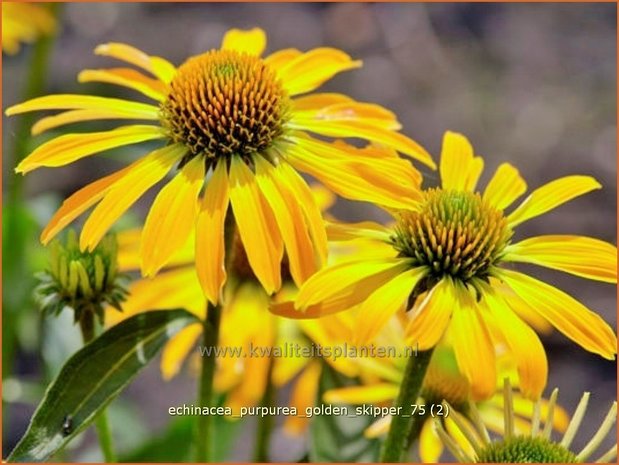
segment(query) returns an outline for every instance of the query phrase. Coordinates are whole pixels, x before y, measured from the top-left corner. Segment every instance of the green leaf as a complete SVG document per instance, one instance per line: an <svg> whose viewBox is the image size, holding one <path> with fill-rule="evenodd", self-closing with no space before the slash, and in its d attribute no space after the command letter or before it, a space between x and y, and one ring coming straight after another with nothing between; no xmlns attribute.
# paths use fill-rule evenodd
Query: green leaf
<svg viewBox="0 0 619 465"><path fill-rule="evenodd" d="M343 407L348 407L348 415L320 415L313 417L310 426L310 439L309 462L346 462L350 463L369 462L378 462L380 443L378 439L369 439L364 436L364 430L377 419L367 416L353 416L355 412L355 407L347 405L337 405ZM320 403L324 392L330 389L354 384L353 381L336 372L327 364L323 362L323 369L319 388L318 401Z"/></svg>
<svg viewBox="0 0 619 465"><path fill-rule="evenodd" d="M8 462L43 462L64 446L91 423L100 411L119 394L148 362L153 359L166 342L184 327L197 321L195 315L181 309L144 312L134 316L113 327L82 348L69 359L57 377L50 385L43 399L35 412L27 431L8 458Z"/></svg>

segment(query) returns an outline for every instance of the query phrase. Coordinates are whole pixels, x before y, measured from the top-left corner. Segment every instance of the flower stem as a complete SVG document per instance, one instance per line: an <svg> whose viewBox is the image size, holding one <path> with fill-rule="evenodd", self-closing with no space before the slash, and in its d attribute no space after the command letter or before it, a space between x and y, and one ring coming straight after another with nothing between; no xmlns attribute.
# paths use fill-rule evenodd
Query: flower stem
<svg viewBox="0 0 619 465"><path fill-rule="evenodd" d="M103 409L96 418L94 422L103 456L106 463L116 463L116 457L113 448L113 444L111 431L107 414L105 409ZM90 311L85 311L82 315L79 321L84 344L88 344L95 336L95 323L94 312Z"/></svg>
<svg viewBox="0 0 619 465"><path fill-rule="evenodd" d="M394 415L391 424L387 437L382 447L380 461L384 463L405 462L407 453L409 446L409 438L412 432L420 427L417 423L423 422L424 418L419 415L408 415L411 410L411 405L416 403L421 391L423 382L433 352L433 348L429 350L419 352L408 360L398 396L394 405L396 407L402 407L401 412L406 415Z"/></svg>
<svg viewBox="0 0 619 465"><path fill-rule="evenodd" d="M274 423L274 417L267 415L258 418L258 423L256 435L256 440L254 454L254 463L269 463L269 445ZM272 382L273 358L269 358L269 366L264 394L262 402L262 406L267 407L273 406L275 398L275 390Z"/></svg>
<svg viewBox="0 0 619 465"><path fill-rule="evenodd" d="M3 293L2 306L3 310L2 339L2 379L8 378L12 371L16 338L15 333L16 321L21 311L25 310L30 298L33 285L33 277L25 259L29 246L27 240L31 237L24 233L23 227L25 206L23 195L23 176L11 174L6 179L6 193L3 204L7 209L3 208L3 229L4 233L2 253L3 285L12 292ZM55 41L55 35L47 35L39 38L29 49L30 61L22 96L22 102L41 95L44 89L48 73L49 58ZM15 129L13 150L7 150L3 153L6 164L12 170L26 154L30 137L30 128L37 115L33 113L27 113L18 118ZM9 404L3 402L3 425L9 425ZM61 4L51 2L48 6L53 15L58 18Z"/></svg>
<svg viewBox="0 0 619 465"><path fill-rule="evenodd" d="M212 391L215 368L216 356L214 348L216 348L218 343L220 321L221 317L221 307L218 305L213 305L209 302L207 306L207 313L206 318L203 323L203 345L207 350L202 358L201 373L199 383L198 405L201 407L212 406L213 398ZM196 436L195 440L196 446L196 462L204 463L209 461L212 447L211 440L211 428L212 424L211 415L199 415L197 421Z"/></svg>

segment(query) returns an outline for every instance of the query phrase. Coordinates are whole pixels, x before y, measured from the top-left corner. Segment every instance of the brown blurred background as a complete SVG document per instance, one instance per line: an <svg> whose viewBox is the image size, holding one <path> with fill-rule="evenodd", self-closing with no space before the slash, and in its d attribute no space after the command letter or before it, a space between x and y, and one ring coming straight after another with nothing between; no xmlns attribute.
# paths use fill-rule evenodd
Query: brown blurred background
<svg viewBox="0 0 619 465"><path fill-rule="evenodd" d="M94 93L117 96L124 94L112 86L78 85L75 78L80 69L109 66L112 62L91 53L97 44L112 41L127 42L151 54L163 56L178 65L190 56L218 46L226 29L262 27L268 32L268 52L292 46L303 50L324 45L340 48L364 62L364 68L342 74L322 88L386 106L398 113L404 132L424 145L438 159L442 136L446 129L464 132L487 163L481 183L483 187L499 163L509 161L519 168L531 188L569 173L595 176L605 187L520 227L517 238L537 234L585 234L616 243L616 4L379 4L359 3L251 4L82 3L63 5L61 31L53 53L47 87L48 93ZM616 364L585 352L558 333L544 339L550 361L550 387L560 387L560 401L571 413L583 391L593 391L590 410L575 446L580 446L593 434L616 395ZM112 422L131 429L139 440L161 430L169 420L167 406L192 401L195 382L184 375L166 383L160 380L157 365L152 365L115 404L124 406L112 411ZM86 183L124 164L126 157L110 151L110 156L91 158L62 169L39 170L26 177L27 191L42 225L48 218L57 202ZM40 351L47 366L58 366L73 348L66 321L42 333L37 325L23 331L27 340L16 358L16 379L36 382L44 371ZM574 295L616 327L616 288L532 267L530 271ZM3 57L3 107L19 102L30 51L28 45L17 57ZM10 423L4 431L5 455L25 429L34 406L16 400ZM295 460L302 455L303 441L286 438L278 430L273 443L273 460ZM381 213L365 205L339 201L334 212L343 219L383 219ZM14 170L6 151L12 147L13 121L3 117L4 181ZM98 452L85 440L72 458L79 460L98 459ZM232 458L248 460L248 441L240 440ZM437 184L437 174L426 171L428 185ZM141 203L136 216L143 215L152 194ZM249 438L251 423L244 433Z"/></svg>

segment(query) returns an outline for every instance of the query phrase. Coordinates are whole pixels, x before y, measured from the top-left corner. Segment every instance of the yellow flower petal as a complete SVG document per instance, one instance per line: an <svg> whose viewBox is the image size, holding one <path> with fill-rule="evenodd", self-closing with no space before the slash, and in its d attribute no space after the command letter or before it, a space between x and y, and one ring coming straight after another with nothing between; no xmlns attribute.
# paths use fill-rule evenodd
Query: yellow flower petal
<svg viewBox="0 0 619 465"><path fill-rule="evenodd" d="M303 357L281 357L274 360L272 375L272 381L275 387L280 388L293 379L308 363L308 359Z"/></svg>
<svg viewBox="0 0 619 465"><path fill-rule="evenodd" d="M323 396L323 401L328 403L337 404L349 404L354 405L368 403L379 403L392 401L398 396L399 388L398 384L384 383L378 383L365 386L354 386L332 389L325 392Z"/></svg>
<svg viewBox="0 0 619 465"><path fill-rule="evenodd" d="M535 310L566 336L587 350L600 355L605 358L612 360L616 353L617 341L615 333L603 319L567 294L552 286L524 274L508 270L502 269L499 276L525 301Z"/></svg>
<svg viewBox="0 0 619 465"><path fill-rule="evenodd" d="M124 230L117 233L118 251L118 266L120 271L136 271L140 269L141 258L140 255L140 247L142 231L141 228L134 228L129 230ZM168 267L174 267L194 264L195 250L195 235L193 235L184 247L177 251L168 263Z"/></svg>
<svg viewBox="0 0 619 465"><path fill-rule="evenodd" d="M226 272L224 264L225 246L224 232L225 220L229 202L228 176L225 159L217 164L204 192L202 205L197 219L195 249L196 265L197 273L203 290L208 299L215 305L219 302L223 286L226 280Z"/></svg>
<svg viewBox="0 0 619 465"><path fill-rule="evenodd" d="M291 146L286 152L290 163L297 169L305 172L318 179L330 189L343 197L353 200L374 202L387 207L415 209L421 192L414 186L404 185L397 182L381 170L379 159L365 170L373 175L372 183L367 181L360 175L358 170L364 166L361 162L356 164L352 157L348 160L326 157L322 153L318 154L315 150L320 150L326 154L330 151L336 153L338 149L326 143L317 143L303 139L297 141L297 145Z"/></svg>
<svg viewBox="0 0 619 465"><path fill-rule="evenodd" d="M475 400L487 399L493 395L496 387L496 366L494 348L487 328L480 313L480 309L474 302L473 297L463 285L456 284L456 293L458 304L454 309L449 329L449 334L453 344L457 362L460 371L470 383L472 395Z"/></svg>
<svg viewBox="0 0 619 465"><path fill-rule="evenodd" d="M527 187L526 183L516 168L507 163L503 163L497 169L487 186L483 194L483 199L501 211L508 207L518 198L526 192Z"/></svg>
<svg viewBox="0 0 619 465"><path fill-rule="evenodd" d="M264 62L271 68L277 72L280 69L296 58L303 54L298 49L289 48L277 51L273 53L264 59Z"/></svg>
<svg viewBox="0 0 619 465"><path fill-rule="evenodd" d="M120 99L74 94L59 94L40 97L35 98L8 108L4 113L8 116L34 111L47 110L69 110L73 109L90 110L97 110L109 112L118 112L125 115L132 114L137 119L158 119L159 112L159 108L153 105Z"/></svg>
<svg viewBox="0 0 619 465"><path fill-rule="evenodd" d="M436 345L441 339L450 321L452 313L458 304L456 300L454 285L450 279L444 279L439 282L419 304L412 310L413 314L411 319L407 325L406 332L407 343L423 351L428 350Z"/></svg>
<svg viewBox="0 0 619 465"><path fill-rule="evenodd" d="M519 387L524 396L534 400L539 398L546 386L548 371L548 365L545 350L535 332L511 311L502 299L489 293L484 296L487 301L487 311L493 318L497 329L503 336L516 363L519 377Z"/></svg>
<svg viewBox="0 0 619 465"><path fill-rule="evenodd" d="M291 122L300 127L317 122L332 123L355 121L363 122L371 126L393 131L401 129L401 125L398 121L395 114L379 105L356 101L341 94L313 94L293 100L294 109Z"/></svg>
<svg viewBox="0 0 619 465"><path fill-rule="evenodd" d="M385 128L383 124L378 125L372 120L358 116L354 118L319 118L313 119L307 118L299 119L293 118L287 125L292 128L300 130L307 130L324 136L348 138L361 138L387 146L421 162L433 169L437 168L431 156L423 147L411 139L398 132Z"/></svg>
<svg viewBox="0 0 619 465"><path fill-rule="evenodd" d="M196 323L185 328L173 337L165 346L162 352L160 369L164 380L169 380L178 374L184 361L194 347L198 339L202 333L202 324Z"/></svg>
<svg viewBox="0 0 619 465"><path fill-rule="evenodd" d="M367 345L372 341L392 316L406 304L409 297L417 283L428 273L426 267L418 267L406 271L396 276L391 280L373 292L361 305L357 317L353 344L358 345Z"/></svg>
<svg viewBox="0 0 619 465"><path fill-rule="evenodd" d="M31 127L31 135L37 135L54 128L72 123L96 120L119 119L136 119L136 116L130 112L115 111L91 110L71 110L52 116L43 118L39 120ZM148 118L139 118L141 119L156 120L160 119L157 115L153 114L153 116Z"/></svg>
<svg viewBox="0 0 619 465"><path fill-rule="evenodd" d="M182 156L186 149L181 145L173 145L153 151L148 155L138 160L128 167L126 174L111 186L103 199L91 214L83 227L80 237L80 248L93 250L114 222L142 195L151 187L162 179Z"/></svg>
<svg viewBox="0 0 619 465"><path fill-rule="evenodd" d="M559 270L589 279L613 283L617 283L617 248L611 244L597 239L581 236L559 235L549 235L530 238L507 247L503 260L508 261L531 263Z"/></svg>
<svg viewBox="0 0 619 465"><path fill-rule="evenodd" d="M291 166L286 163L281 163L278 168L280 177L286 184L292 193L292 198L297 199L297 202L304 214L308 229L318 255L319 265L321 267L326 263L328 251L327 236L319 202L317 200L315 190L309 188L305 181Z"/></svg>
<svg viewBox="0 0 619 465"><path fill-rule="evenodd" d="M197 213L197 198L204 182L205 171L204 160L198 156L189 161L173 179L165 186L161 190L155 199L146 218L141 242L142 271L145 276L153 276L166 264L173 254L185 244L195 225Z"/></svg>
<svg viewBox="0 0 619 465"><path fill-rule="evenodd" d="M475 188L483 167L483 159L480 157L475 157L472 146L466 137L458 133L447 131L444 136L443 141L440 164L440 172L442 188L447 190L452 189L473 191Z"/></svg>
<svg viewBox="0 0 619 465"><path fill-rule="evenodd" d="M407 260L396 259L355 260L340 263L322 270L315 274L302 286L297 297L296 304L297 308L304 309L313 304L326 303L332 300L343 300L342 305L348 305L348 309L366 299L363 294L369 295L381 285L369 290L365 286L360 285L364 279L374 277L386 272L390 278L381 283L384 284L408 268ZM377 282L381 282L384 276L380 276Z"/></svg>
<svg viewBox="0 0 619 465"><path fill-rule="evenodd" d="M419 452L422 463L438 463L443 451L443 447L442 442L435 431L433 424L433 421L425 421L423 424L419 440Z"/></svg>
<svg viewBox="0 0 619 465"><path fill-rule="evenodd" d="M19 163L16 172L24 174L40 167L54 167L63 166L77 160L106 150L149 140L158 139L166 137L163 130L159 127L134 125L117 128L113 130L93 133L63 135L53 139L41 145Z"/></svg>
<svg viewBox="0 0 619 465"><path fill-rule="evenodd" d="M600 189L601 185L593 178L588 176L567 176L550 182L535 190L508 216L509 225L513 227L535 217L543 214L565 203L574 198L587 193L593 190Z"/></svg>
<svg viewBox="0 0 619 465"><path fill-rule="evenodd" d="M76 218L104 197L112 185L126 174L133 167L129 166L110 175L93 182L80 189L65 200L62 205L53 216L41 234L40 240L45 245Z"/></svg>
<svg viewBox="0 0 619 465"><path fill-rule="evenodd" d="M102 82L114 84L126 87L137 91L153 99L161 102L165 100L167 93L166 85L160 81L148 77L135 70L128 68L117 68L113 69L89 69L81 71L78 75L78 80L80 83L91 82Z"/></svg>
<svg viewBox="0 0 619 465"><path fill-rule="evenodd" d="M128 298L122 305L123 313L111 308L107 313L105 321L107 326L111 326L132 316L146 311L157 310L163 310L173 308L184 308L203 320L205 316L206 300L201 290L193 268L188 266L164 272L151 279L141 279L133 282L129 289L130 293Z"/></svg>
<svg viewBox="0 0 619 465"><path fill-rule="evenodd" d="M309 422L308 418L303 417L306 408L314 406L317 394L321 371L321 367L319 361L312 361L303 372L297 381L293 389L289 403L290 407L296 407L299 415L286 417L284 424L284 430L291 434L298 435L303 433L306 429Z"/></svg>
<svg viewBox="0 0 619 465"><path fill-rule="evenodd" d="M327 232L329 240L334 241L346 241L360 239L367 239L374 240L378 242L387 242L392 233L391 231L380 224L370 221L363 221L365 222L351 223L327 222Z"/></svg>
<svg viewBox="0 0 619 465"><path fill-rule="evenodd" d="M381 417L366 428L364 432L364 436L369 439L379 438L387 434L390 428L392 418L391 414L384 417Z"/></svg>
<svg viewBox="0 0 619 465"><path fill-rule="evenodd" d="M165 83L170 83L176 72L176 68L166 60L160 57L150 56L141 51L136 48L126 44L120 43L108 43L99 45L95 49L95 54L99 55L112 57L129 63L141 68L149 72Z"/></svg>
<svg viewBox="0 0 619 465"><path fill-rule="evenodd" d="M232 157L230 169L230 197L238 230L246 251L249 263L257 277L267 292L271 294L281 287L280 265L283 253L283 245L281 237L276 227L272 212L262 197L253 173L249 169L239 157Z"/></svg>
<svg viewBox="0 0 619 465"><path fill-rule="evenodd" d="M254 28L249 30L231 29L224 35L221 47L224 50L232 50L258 56L262 55L263 52L266 47L267 38L265 32L259 28Z"/></svg>
<svg viewBox="0 0 619 465"><path fill-rule="evenodd" d="M281 81L284 87L291 96L311 91L318 87L325 82L340 72L359 67L362 65L361 61L353 61L350 56L339 50L325 47L323 48L317 48L297 56L282 66L278 66L276 70Z"/></svg>
<svg viewBox="0 0 619 465"><path fill-rule="evenodd" d="M290 271L296 285L301 286L318 268L314 254L314 250L304 218L303 212L291 192L286 185L279 181L279 169L274 167L262 157L256 157L256 180L261 191L272 210L284 242L289 261Z"/></svg>

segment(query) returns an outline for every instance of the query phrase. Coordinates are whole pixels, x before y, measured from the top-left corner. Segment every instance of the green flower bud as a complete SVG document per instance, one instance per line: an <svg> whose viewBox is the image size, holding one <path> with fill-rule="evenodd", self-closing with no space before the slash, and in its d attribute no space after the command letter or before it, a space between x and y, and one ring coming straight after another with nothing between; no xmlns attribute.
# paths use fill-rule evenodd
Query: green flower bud
<svg viewBox="0 0 619 465"><path fill-rule="evenodd" d="M69 230L65 244L56 239L50 246L50 260L49 269L36 275L40 283L35 290L35 297L43 312L50 315L57 315L66 307L73 309L76 322L80 321L86 312L90 312L98 317L99 321L103 324L104 308L109 305L122 312L121 304L127 297L128 275L118 273L117 260L117 244L115 236L106 236L93 251L81 251L75 231Z"/></svg>

